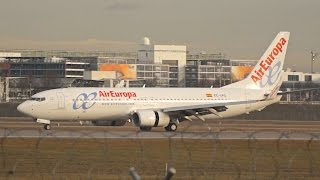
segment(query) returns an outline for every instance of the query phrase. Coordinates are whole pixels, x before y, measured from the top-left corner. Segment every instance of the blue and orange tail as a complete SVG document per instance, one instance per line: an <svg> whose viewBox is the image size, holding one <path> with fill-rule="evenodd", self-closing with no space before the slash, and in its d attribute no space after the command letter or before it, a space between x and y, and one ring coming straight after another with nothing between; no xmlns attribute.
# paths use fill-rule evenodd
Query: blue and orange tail
<svg viewBox="0 0 320 180"><path fill-rule="evenodd" d="M260 89L265 90L265 92L269 94L273 92L277 92L280 87L282 83L282 76L281 76L285 58L289 39L290 33L288 32L280 32L273 41L268 48L251 72L245 79L235 83L223 87L226 88L241 88L256 89Z"/></svg>

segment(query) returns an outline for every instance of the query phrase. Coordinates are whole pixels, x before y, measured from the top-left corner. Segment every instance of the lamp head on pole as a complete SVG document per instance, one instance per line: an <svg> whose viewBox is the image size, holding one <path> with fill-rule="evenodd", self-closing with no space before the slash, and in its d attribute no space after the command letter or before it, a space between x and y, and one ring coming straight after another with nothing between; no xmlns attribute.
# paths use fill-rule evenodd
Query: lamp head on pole
<svg viewBox="0 0 320 180"><path fill-rule="evenodd" d="M312 61L315 61L315 59L318 54L319 53L313 53L315 52L311 51Z"/></svg>

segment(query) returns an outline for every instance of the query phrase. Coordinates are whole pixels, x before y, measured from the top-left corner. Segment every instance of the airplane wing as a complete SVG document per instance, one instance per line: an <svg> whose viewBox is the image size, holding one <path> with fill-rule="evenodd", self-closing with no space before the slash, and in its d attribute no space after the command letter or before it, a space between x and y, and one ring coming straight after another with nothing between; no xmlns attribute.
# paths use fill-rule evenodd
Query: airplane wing
<svg viewBox="0 0 320 180"><path fill-rule="evenodd" d="M188 106L184 106L174 107L160 109L163 111L161 112L168 112L184 110L200 109L203 108L209 108L224 107L230 105L248 104L250 103L257 102L257 100L249 100L244 101L240 101L224 102L218 103L206 104L194 105Z"/></svg>
<svg viewBox="0 0 320 180"><path fill-rule="evenodd" d="M257 100L248 100L244 101L238 101L226 102L207 104L203 104L187 106L183 106L166 108L160 109L163 113L168 113L177 118L185 120L192 120L188 117L190 116L194 116L201 120L205 121L204 120L202 116L208 114L214 114L220 117L222 117L219 113L225 111L229 108L226 107L230 105L249 104L255 102L257 102Z"/></svg>

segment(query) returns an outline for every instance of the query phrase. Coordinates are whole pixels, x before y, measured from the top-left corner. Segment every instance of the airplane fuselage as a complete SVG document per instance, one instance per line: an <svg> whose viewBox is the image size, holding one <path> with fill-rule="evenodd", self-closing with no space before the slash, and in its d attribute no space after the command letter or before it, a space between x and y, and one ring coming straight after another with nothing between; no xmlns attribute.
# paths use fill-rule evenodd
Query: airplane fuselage
<svg viewBox="0 0 320 180"><path fill-rule="evenodd" d="M257 100L255 102L237 105L233 105L227 106L228 110L220 113L222 117L228 117L241 114L262 108L279 100L279 96L275 99L266 101L257 101L263 98L264 94L261 90L249 89L233 89L211 88L64 88L45 91L37 94L33 96L34 98L25 102L24 106L28 108L29 115L36 118L55 120L126 120L130 118L130 114L136 110L141 109L160 109L181 106L190 106L200 104L208 104L225 102ZM209 114L202 117L206 119L214 119L221 117L214 114Z"/></svg>

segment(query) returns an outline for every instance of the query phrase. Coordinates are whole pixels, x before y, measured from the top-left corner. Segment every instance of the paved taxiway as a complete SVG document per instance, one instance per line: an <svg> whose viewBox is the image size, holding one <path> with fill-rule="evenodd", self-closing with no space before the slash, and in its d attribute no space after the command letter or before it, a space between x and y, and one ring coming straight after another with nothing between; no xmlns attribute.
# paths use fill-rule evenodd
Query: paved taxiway
<svg viewBox="0 0 320 180"><path fill-rule="evenodd" d="M42 125L33 122L29 119L19 118L2 118L0 121L0 137L4 138L130 138L153 139L178 138L193 139L265 139L298 140L320 140L320 121L287 121L247 120L215 120L204 122L184 122L180 124L177 132L165 132L163 128L153 128L152 132L140 132L139 129L130 123L128 123L124 126L120 127L97 127L87 123L80 124L76 122L70 122L66 121L52 124L52 130L49 131L43 130Z"/></svg>
<svg viewBox="0 0 320 180"><path fill-rule="evenodd" d="M83 139L92 138L109 138L116 139L120 138L125 139L165 139L169 138L178 139L206 139L210 140L221 139L253 139L266 140L270 139L293 140L320 140L320 132L311 132L307 133L301 132L280 132L274 131L252 132L233 131L211 132L149 132L111 131L90 131L82 130L78 131L72 130L51 130L50 132L41 130L33 129L0 129L0 137L3 138L85 138Z"/></svg>

